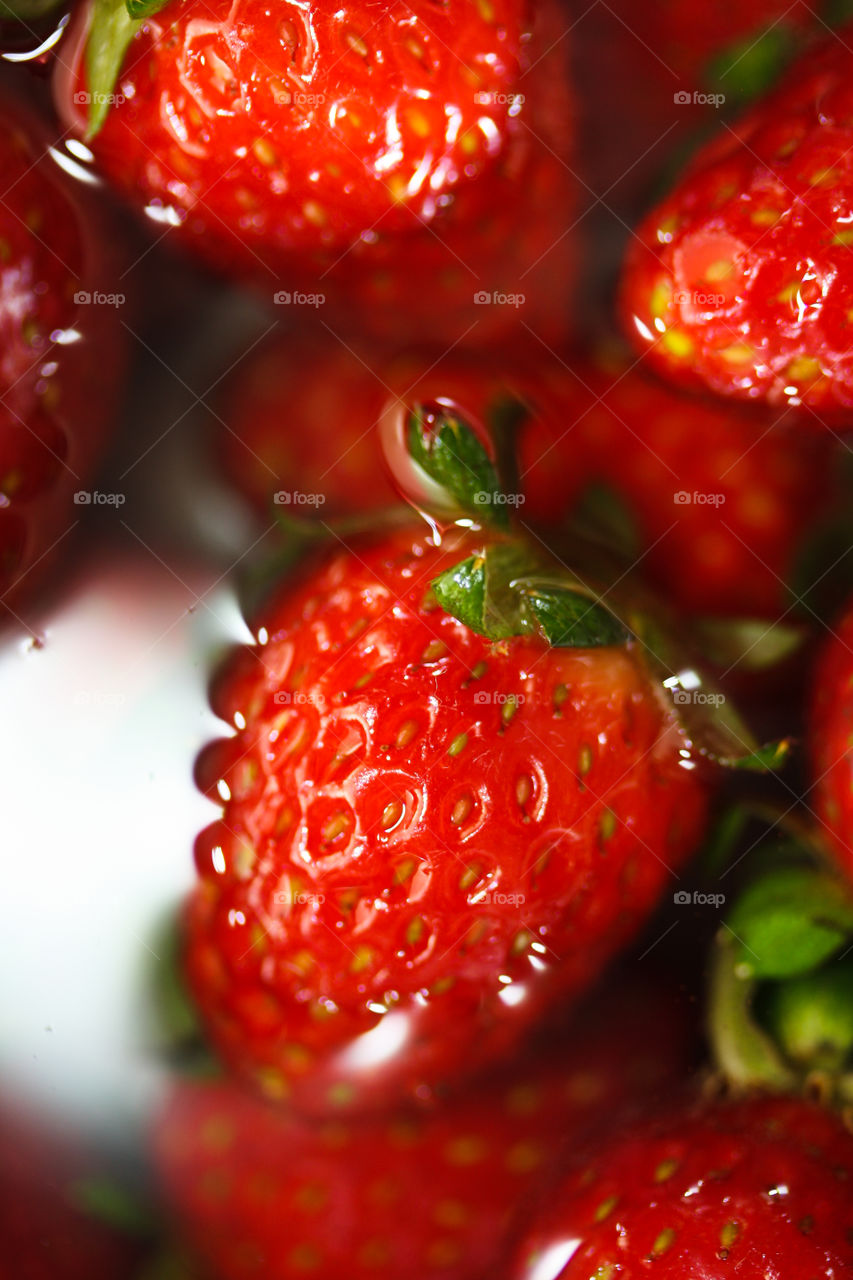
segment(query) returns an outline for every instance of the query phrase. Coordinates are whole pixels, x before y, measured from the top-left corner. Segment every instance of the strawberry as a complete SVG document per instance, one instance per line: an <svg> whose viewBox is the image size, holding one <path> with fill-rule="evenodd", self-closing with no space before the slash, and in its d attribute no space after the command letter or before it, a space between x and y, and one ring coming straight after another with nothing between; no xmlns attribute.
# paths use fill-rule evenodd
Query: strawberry
<svg viewBox="0 0 853 1280"><path fill-rule="evenodd" d="M606 212L630 218L645 198L656 177L689 142L692 136L739 102L763 91L811 31L824 35L823 17L799 0L753 0L746 6L727 0L709 0L694 6L668 0L641 7L629 0L614 0L606 5L577 6L578 19L573 31L580 109L579 132L582 169L594 192L602 197Z"/></svg>
<svg viewBox="0 0 853 1280"><path fill-rule="evenodd" d="M853 897L848 886L823 867L811 832L799 822L766 814L771 833L746 844L758 868L730 908L713 947L710 966L709 1029L720 1089L684 1092L659 1111L621 1127L572 1155L537 1220L525 1231L512 1274L514 1280L543 1280L644 1275L722 1277L734 1273L746 1280L766 1280L767 1276L833 1280L853 1267L853 1207L848 1186L853 1169L853 1138L849 1125L849 1103L853 1093L853 971L848 955L853 941Z"/></svg>
<svg viewBox="0 0 853 1280"><path fill-rule="evenodd" d="M580 1017L473 1087L433 1111L413 1113L405 1109L366 1120L313 1122L255 1099L228 1081L189 1081L176 1086L156 1120L152 1143L163 1203L191 1252L204 1260L214 1280L238 1280L261 1273L273 1280L312 1274L318 1280L385 1275L451 1280L503 1273L510 1222L546 1182L556 1155L610 1115L656 1099L688 1064L684 1031L666 983L653 988L629 979L619 991L600 992Z"/></svg>
<svg viewBox="0 0 853 1280"><path fill-rule="evenodd" d="M390 404L444 399L459 405L466 417L488 423L514 399L524 416L518 439L524 523L554 525L582 510L602 521L616 501L621 508L619 539L625 552L682 609L698 615L780 619L797 603L793 588L814 530L838 504L835 442L759 414L731 410L683 396L631 367L622 354L603 350L559 360L507 351L439 357L429 349L394 358L370 348L344 345L322 330L273 335L236 367L223 395L218 451L223 472L268 517L275 495L325 519L379 509L392 501L393 490L382 469L376 428ZM830 562L817 557L819 573Z"/></svg>
<svg viewBox="0 0 853 1280"><path fill-rule="evenodd" d="M89 1151L65 1125L37 1117L7 1093L0 1105L0 1238L3 1254L3 1274L22 1280L128 1280L145 1252L135 1222L124 1218L124 1197L101 1158Z"/></svg>
<svg viewBox="0 0 853 1280"><path fill-rule="evenodd" d="M664 660L661 628L643 623L636 603L620 617L586 584L513 531L494 464L478 434L447 408L424 406L401 419L410 493L447 529L440 538L408 523L346 543L341 539L270 600L255 622L256 645L237 652L215 686L214 708L237 732L207 749L197 767L201 787L224 804L223 814L196 842L200 884L188 904L185 949L188 981L212 1040L233 1069L269 1094L311 1109L370 1106L403 1095L426 1099L435 1088L498 1058L554 1001L579 995L652 910L671 868L683 861L701 832L707 785L702 756L756 768L775 761L776 749L754 755L742 726L703 718L717 699L682 691L702 687L697 670L683 658ZM392 449L396 476L406 484L406 470Z"/></svg>
<svg viewBox="0 0 853 1280"><path fill-rule="evenodd" d="M0 165L4 174L5 193L0 209L0 550L0 601L11 610L41 580L78 516L72 496L87 485L105 444L121 381L123 334L116 306L96 303L111 288L110 298L117 299L109 252L103 248L107 230L106 222L90 198L61 172L40 124L5 95L0 102Z"/></svg>
<svg viewBox="0 0 853 1280"><path fill-rule="evenodd" d="M570 130L563 50L557 46L565 26L553 4L538 12L534 32L524 0L487 0L475 5L393 4L379 15L363 0L334 11L290 4L285 14L250 0L210 4L113 0L108 5L83 4L76 18L76 34L56 80L60 115L87 138L100 168L123 193L217 268L257 283L271 298L308 296L327 308L333 324L399 335L401 323L422 337L454 341L475 325L481 342L497 329L518 326L518 303L494 302L494 294L530 297L530 320L562 330L568 281L563 268L570 176L564 164ZM551 209L540 228L528 229L527 222L546 200ZM489 307L476 306L476 294L489 291Z"/></svg>
<svg viewBox="0 0 853 1280"><path fill-rule="evenodd" d="M720 1105L701 1104L689 1097L666 1112L620 1132L577 1157L549 1199L549 1205L527 1234L512 1272L513 1280L569 1280L653 1274L663 1277L701 1276L705 1280L719 1280L733 1273L743 1280L765 1280L769 1275L799 1280L835 1280L853 1267L853 1217L848 1183L853 1169L853 1138L841 1121L813 1103L791 1098L756 1098Z"/></svg>
<svg viewBox="0 0 853 1280"><path fill-rule="evenodd" d="M816 531L840 505L839 452L833 440L801 431L793 413L789 419L686 397L648 377L619 354L600 351L562 371L553 393L562 427L560 436L538 462L572 477L567 490L572 503L599 517L608 498L619 504L624 548L674 604L692 614L775 620L791 616L799 602L794 587ZM815 567L819 573L829 566L818 554Z"/></svg>
<svg viewBox="0 0 853 1280"><path fill-rule="evenodd" d="M540 521L558 519L565 511L567 494L575 483L576 458L567 459L569 475L561 474L551 463L550 447L564 434L563 403L550 396L542 363L502 348L484 353L444 354L431 348L408 350L400 356L382 347L341 342L322 327L293 333L274 333L237 365L225 384L219 408L220 421L217 448L221 471L264 517L276 506L327 519L380 510L398 497L384 464L377 427L390 406L443 399L460 407L467 419L493 423L509 410L526 418L518 444L524 478L524 515ZM548 465L536 466L540 458L548 458Z"/></svg>
<svg viewBox="0 0 853 1280"><path fill-rule="evenodd" d="M853 651L853 606L849 603L825 640L813 674L809 736L810 757L814 784L814 806L821 821L825 836L843 870L853 878L853 694Z"/></svg>
<svg viewBox="0 0 853 1280"><path fill-rule="evenodd" d="M852 106L850 28L798 66L776 91L699 154L685 176L643 222L628 253L622 285L622 308L629 333L654 367L678 385L775 406L803 406L802 423L817 429L853 404L853 363L850 356L848 292L851 280L849 159Z"/></svg>

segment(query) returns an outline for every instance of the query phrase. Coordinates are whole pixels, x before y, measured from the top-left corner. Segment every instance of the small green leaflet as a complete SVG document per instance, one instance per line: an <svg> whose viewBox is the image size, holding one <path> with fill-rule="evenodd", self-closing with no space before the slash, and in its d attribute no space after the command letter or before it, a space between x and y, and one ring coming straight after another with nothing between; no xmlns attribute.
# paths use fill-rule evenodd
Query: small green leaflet
<svg viewBox="0 0 853 1280"><path fill-rule="evenodd" d="M507 544L497 544L455 566L435 579L432 584L439 604L475 632L492 640L525 634L539 634L554 647L589 648L625 644L631 633L590 591L567 576L567 581L535 576L536 565L528 549Z"/></svg>
<svg viewBox="0 0 853 1280"><path fill-rule="evenodd" d="M86 80L90 99L87 139L91 140L103 125L114 99L115 88L128 46L144 20L163 8L169 0L93 0L92 20L85 51Z"/></svg>
<svg viewBox="0 0 853 1280"><path fill-rule="evenodd" d="M409 417L408 446L411 459L437 489L436 502L446 509L458 508L460 513L502 530L509 528L508 509L495 466L474 431L460 418L448 410L440 415L437 424L425 422L422 410L416 409ZM438 510L430 514L444 514Z"/></svg>
<svg viewBox="0 0 853 1280"><path fill-rule="evenodd" d="M741 945L741 962L756 979L782 979L810 973L848 944L853 933L853 899L846 887L832 875L806 867L783 867L764 876L745 889L729 916L727 923Z"/></svg>

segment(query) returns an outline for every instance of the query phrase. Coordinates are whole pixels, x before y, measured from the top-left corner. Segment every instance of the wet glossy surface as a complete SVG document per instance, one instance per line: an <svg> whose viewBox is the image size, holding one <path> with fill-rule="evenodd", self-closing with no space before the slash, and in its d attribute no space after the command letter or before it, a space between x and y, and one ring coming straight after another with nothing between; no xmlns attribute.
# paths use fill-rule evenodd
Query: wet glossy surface
<svg viewBox="0 0 853 1280"><path fill-rule="evenodd" d="M214 707L238 732L203 752L196 775L208 794L224 803L223 818L200 836L195 854L202 880L188 914L187 971L211 1037L233 1067L268 1094L312 1109L368 1105L405 1095L427 1099L437 1084L499 1057L553 1000L580 990L641 922L700 831L705 787L634 658L624 651L545 650L539 641L519 639L494 647L424 600L429 580L463 554L405 532L332 558L310 580L264 611L258 649L239 652L216 684Z"/></svg>

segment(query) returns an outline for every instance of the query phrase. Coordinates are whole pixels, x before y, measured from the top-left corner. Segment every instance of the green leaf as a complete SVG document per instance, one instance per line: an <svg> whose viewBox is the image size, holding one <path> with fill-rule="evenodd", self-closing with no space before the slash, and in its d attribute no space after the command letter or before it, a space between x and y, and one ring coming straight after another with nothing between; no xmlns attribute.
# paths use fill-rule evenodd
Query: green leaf
<svg viewBox="0 0 853 1280"><path fill-rule="evenodd" d="M808 628L802 625L783 623L770 624L765 620L729 618L704 618L695 620L693 627L701 653L718 669L725 670L735 667L748 672L765 671L788 659L805 644L809 636Z"/></svg>
<svg viewBox="0 0 853 1280"><path fill-rule="evenodd" d="M848 960L827 967L815 973L770 985L764 993L761 1008L762 1020L768 1025L790 1059L808 1070L837 1071L846 1066L853 1056L853 961Z"/></svg>
<svg viewBox="0 0 853 1280"><path fill-rule="evenodd" d="M566 571L552 571L546 577L533 551L523 544L498 543L458 564L435 579L432 585L440 605L478 634L494 640L525 634L538 634L554 647L588 648L625 644L630 638L630 632L618 618L598 600L593 591Z"/></svg>
<svg viewBox="0 0 853 1280"><path fill-rule="evenodd" d="M68 1189L68 1198L74 1207L105 1225L123 1233L147 1237L154 1234L156 1222L148 1208L143 1204L126 1188L109 1178L103 1177L94 1177L75 1181Z"/></svg>
<svg viewBox="0 0 853 1280"><path fill-rule="evenodd" d="M528 580L517 584L523 596L525 608L534 617L543 636L552 647L590 648L623 645L632 637L630 631L609 609L584 591L553 585L538 586L534 581Z"/></svg>
<svg viewBox="0 0 853 1280"><path fill-rule="evenodd" d="M732 45L715 58L708 69L707 82L710 88L717 88L725 94L727 107L740 105L766 92L779 78L797 52L794 33L783 19L761 32L756 32Z"/></svg>
<svg viewBox="0 0 853 1280"><path fill-rule="evenodd" d="M643 547L639 529L629 506L620 493L605 483L595 482L586 487L572 507L572 527L602 543L633 563L639 558Z"/></svg>
<svg viewBox="0 0 853 1280"><path fill-rule="evenodd" d="M853 900L846 885L833 875L807 867L786 866L767 874L745 889L729 916L727 923L741 946L740 964L756 979L782 979L809 973L848 945L853 933Z"/></svg>
<svg viewBox="0 0 853 1280"><path fill-rule="evenodd" d="M89 105L87 139L92 140L104 123L115 96L115 88L124 60L127 49L141 22L130 16L125 0L93 0L92 21L86 45L85 58L87 86L91 101Z"/></svg>
<svg viewBox="0 0 853 1280"><path fill-rule="evenodd" d="M457 508L461 514L502 530L509 528L508 505L500 484L496 468L478 437L468 424L449 410L427 416L419 406L409 417L408 446L410 457L431 486L437 515L449 508Z"/></svg>
<svg viewBox="0 0 853 1280"><path fill-rule="evenodd" d="M486 565L485 554L467 559L432 580L432 588L441 607L476 633L493 639L500 638L485 629L485 613ZM512 635L514 631L510 630L505 634Z"/></svg>
<svg viewBox="0 0 853 1280"><path fill-rule="evenodd" d="M141 20L152 16L161 10L170 0L125 0L127 11L129 15L132 19Z"/></svg>

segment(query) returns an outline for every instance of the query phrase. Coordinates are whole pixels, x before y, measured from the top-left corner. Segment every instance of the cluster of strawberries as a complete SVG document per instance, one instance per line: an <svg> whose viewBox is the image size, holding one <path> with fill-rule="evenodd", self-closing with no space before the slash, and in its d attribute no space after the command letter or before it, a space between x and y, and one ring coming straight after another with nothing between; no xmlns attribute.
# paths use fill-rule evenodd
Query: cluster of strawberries
<svg viewBox="0 0 853 1280"><path fill-rule="evenodd" d="M576 6L568 0L346 0L82 0L69 13L49 0L4 0L4 55L44 74L8 67L0 78L0 593L16 617L55 561L106 447L125 375L130 327L118 318L128 288L145 327L165 314L170 261L152 238L199 258L288 316L225 383L211 453L257 522L278 517L285 568L249 619L256 641L232 653L213 683L212 705L229 730L197 760L196 782L221 811L196 842L197 882L180 920L177 970L214 1073L175 1082L152 1127L150 1162L171 1245L156 1256L134 1213L57 1147L29 1157L19 1118L0 1118L0 1255L17 1276L182 1276L229 1280L390 1276L418 1280L612 1280L643 1275L837 1280L853 1271L853 590L846 421L853 408L853 33L842 7L779 2ZM616 292L608 287L615 227L634 223ZM685 909L697 925L689 948L664 941ZM767 733L763 747L733 706L738 699ZM701 1001L710 1055L696 1041ZM711 135L684 159L698 124Z"/></svg>

